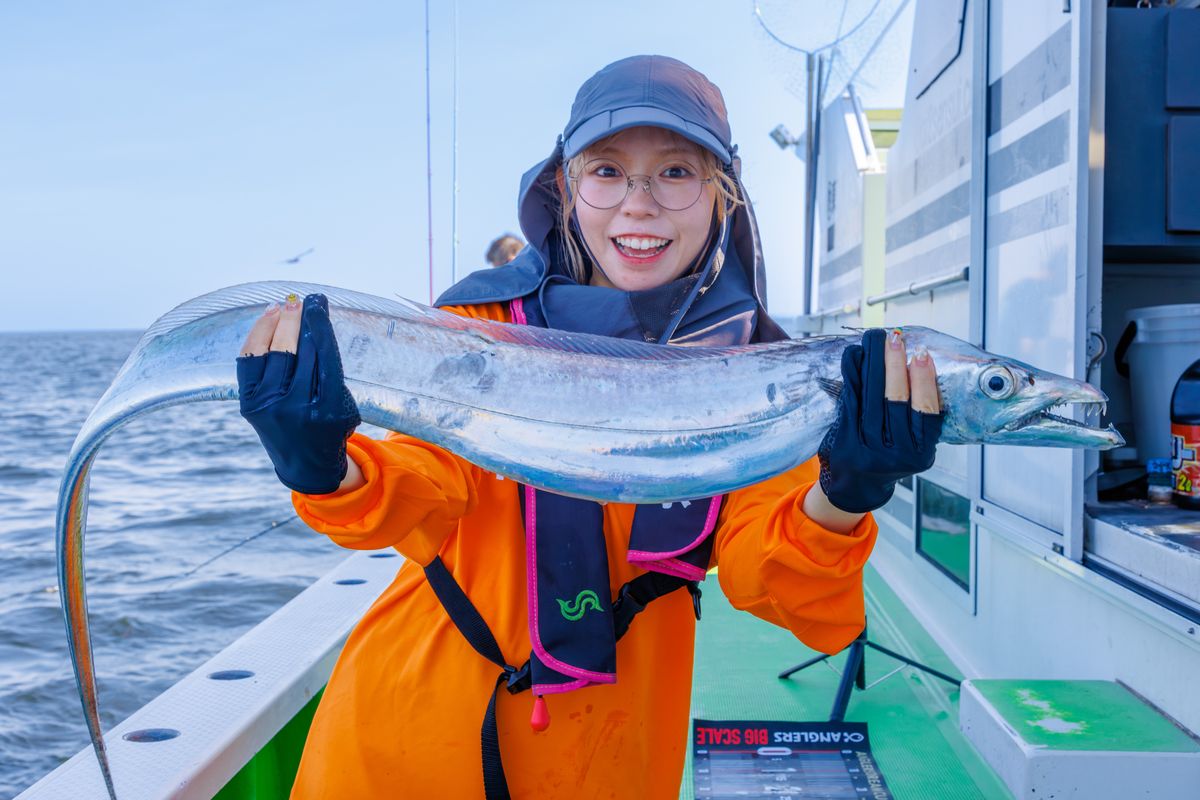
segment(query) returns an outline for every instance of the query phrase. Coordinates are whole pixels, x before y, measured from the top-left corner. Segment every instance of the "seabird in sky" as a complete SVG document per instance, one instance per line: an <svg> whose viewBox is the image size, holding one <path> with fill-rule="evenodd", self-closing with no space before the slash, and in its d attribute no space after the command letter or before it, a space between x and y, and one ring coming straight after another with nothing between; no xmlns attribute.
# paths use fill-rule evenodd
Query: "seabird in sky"
<svg viewBox="0 0 1200 800"><path fill-rule="evenodd" d="M314 252L316 248L311 247L304 251L280 263L287 264L298 264L302 258Z"/></svg>

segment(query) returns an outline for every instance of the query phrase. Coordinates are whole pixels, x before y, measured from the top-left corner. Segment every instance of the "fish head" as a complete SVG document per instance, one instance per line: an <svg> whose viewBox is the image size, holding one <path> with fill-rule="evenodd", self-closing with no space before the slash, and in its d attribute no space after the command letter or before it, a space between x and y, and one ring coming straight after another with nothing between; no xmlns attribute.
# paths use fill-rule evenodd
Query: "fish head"
<svg viewBox="0 0 1200 800"><path fill-rule="evenodd" d="M1086 417L1102 414L1108 398L1103 392L1087 383L1039 369L1018 360L992 354L962 340L927 328L905 327L903 333L909 353L923 347L931 356L937 371L939 391L945 416L940 441L957 444L994 444L1106 449L1122 446L1125 439L1110 425L1106 428L1094 427L1054 412L1068 405L1083 405Z"/></svg>

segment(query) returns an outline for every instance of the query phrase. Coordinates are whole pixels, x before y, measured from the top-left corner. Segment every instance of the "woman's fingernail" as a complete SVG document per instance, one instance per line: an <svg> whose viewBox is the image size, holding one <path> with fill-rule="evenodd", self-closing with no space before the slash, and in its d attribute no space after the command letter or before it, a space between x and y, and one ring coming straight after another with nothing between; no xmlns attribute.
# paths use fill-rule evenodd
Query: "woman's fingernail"
<svg viewBox="0 0 1200 800"><path fill-rule="evenodd" d="M294 293L287 295L286 302L286 307L288 310L292 310L296 309L299 305L299 300L298 296Z"/></svg>
<svg viewBox="0 0 1200 800"><path fill-rule="evenodd" d="M923 365L929 364L930 358L928 351L924 348L919 348L913 356L914 361Z"/></svg>
<svg viewBox="0 0 1200 800"><path fill-rule="evenodd" d="M270 316L278 313L280 309L279 303L270 303L266 308L264 312L264 316Z"/></svg>
<svg viewBox="0 0 1200 800"><path fill-rule="evenodd" d="M901 330L897 328L898 329L893 329L888 338L888 344L891 349L900 349L902 346L902 339Z"/></svg>

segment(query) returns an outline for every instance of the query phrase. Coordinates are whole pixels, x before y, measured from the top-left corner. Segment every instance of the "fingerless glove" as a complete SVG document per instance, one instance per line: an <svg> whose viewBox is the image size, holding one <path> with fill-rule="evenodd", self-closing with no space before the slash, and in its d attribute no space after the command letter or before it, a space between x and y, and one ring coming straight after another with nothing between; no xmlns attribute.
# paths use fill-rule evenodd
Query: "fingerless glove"
<svg viewBox="0 0 1200 800"><path fill-rule="evenodd" d="M910 402L887 400L885 394L884 330L873 329L864 333L861 345L850 345L843 353L841 362L843 385L838 399L836 420L819 446L820 485L833 505L847 512L863 513L875 510L889 501L899 480L928 469L934 462L936 445L941 432L943 414L924 413L912 409Z"/></svg>
<svg viewBox="0 0 1200 800"><path fill-rule="evenodd" d="M345 385L342 364L324 295L316 294L305 297L298 345L296 354L272 351L260 356L243 356L236 359L241 414L254 428L274 466L279 480L290 489L307 494L327 494L336 491L347 472L346 440L361 421L356 403Z"/></svg>

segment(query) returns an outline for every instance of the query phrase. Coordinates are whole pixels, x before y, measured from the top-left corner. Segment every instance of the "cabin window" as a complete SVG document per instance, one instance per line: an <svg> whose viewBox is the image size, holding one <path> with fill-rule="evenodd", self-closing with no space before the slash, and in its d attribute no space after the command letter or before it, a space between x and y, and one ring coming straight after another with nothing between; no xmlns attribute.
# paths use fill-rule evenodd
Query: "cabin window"
<svg viewBox="0 0 1200 800"><path fill-rule="evenodd" d="M927 480L918 479L918 513L916 523L916 548L918 553L965 591L970 591L971 556L970 517L970 503L968 499Z"/></svg>
<svg viewBox="0 0 1200 800"><path fill-rule="evenodd" d="M924 2L917 4L910 64L910 87L915 87L917 98L921 97L951 65L961 54L967 5L966 0L943 1L938 3Z"/></svg>

